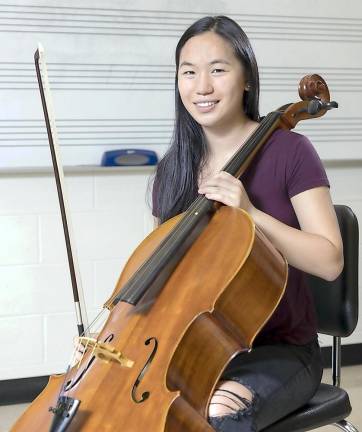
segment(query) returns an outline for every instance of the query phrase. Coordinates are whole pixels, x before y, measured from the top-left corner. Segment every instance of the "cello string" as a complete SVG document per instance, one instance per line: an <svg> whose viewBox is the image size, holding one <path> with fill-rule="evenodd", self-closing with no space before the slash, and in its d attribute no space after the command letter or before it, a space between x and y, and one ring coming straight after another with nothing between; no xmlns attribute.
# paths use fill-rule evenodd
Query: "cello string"
<svg viewBox="0 0 362 432"><path fill-rule="evenodd" d="M175 241L187 232L194 211L201 210L203 206L207 200L204 196L199 196L191 205L187 211L185 216L181 219L180 223L176 225L176 229L172 230L171 233L161 251L161 252L165 253L169 252L170 248ZM237 168L238 159L243 159L238 152L232 159L225 167L223 170L232 171ZM80 360L78 368L83 360L86 350L87 352L88 344L87 342L86 344ZM255 140L256 142L256 137L260 137L264 136L262 132L266 129L266 125L259 134L256 134ZM148 260L145 266L146 270L152 264L152 260ZM94 324L98 317L100 317L103 311L102 311L90 325L89 328ZM156 264L159 260L160 253L158 253L154 261ZM249 153L244 149L244 155Z"/></svg>
<svg viewBox="0 0 362 432"><path fill-rule="evenodd" d="M200 200L196 199L194 203L190 207L184 217L179 223L171 232L159 249L151 258L144 263L145 265L138 270L130 281L129 289L124 292L125 297L132 289L134 285L144 278L144 273L148 271L148 269L157 267L161 264L165 254L169 254L173 244L185 234L189 228L189 219L193 218L195 211L200 211L202 205L207 199L202 195ZM259 140L270 127L269 123L274 121L274 117L269 114L265 120L251 136L243 147L243 150L238 150L231 160L225 167L229 169L234 161L234 166L238 161L235 162L236 156L243 151L244 156L249 149L253 149L255 142L259 142ZM141 295L143 286L136 288L136 294L138 290Z"/></svg>
<svg viewBox="0 0 362 432"><path fill-rule="evenodd" d="M237 171L240 166L241 165L242 165L244 159L248 154L244 156L241 152L237 152L233 158L229 161L225 170L229 170L233 173ZM273 125L274 122L277 126L277 119L278 121L281 114L280 112L272 112L268 114L268 122L266 126L267 132ZM258 143L263 137L264 133L259 137L258 135L257 139ZM252 151L253 150L252 145L250 149L248 148L244 150L247 152L250 150Z"/></svg>
<svg viewBox="0 0 362 432"><path fill-rule="evenodd" d="M174 243L178 241L182 236L186 234L189 229L190 220L194 218L194 213L202 210L202 206L207 199L203 196L199 196L191 205L182 219L159 246L158 250L147 260L143 263L134 275L128 282L128 287L125 286L124 296L127 296L131 291L141 294L143 287L137 286L138 283L145 277L144 274L151 269L159 266L164 258L164 256L170 253ZM273 112L268 114L268 115L261 124L252 134L247 140L243 147L237 151L228 163L224 166L223 170L229 171L239 164L248 153L270 128L272 124L280 114L277 112ZM135 284L137 288L133 288Z"/></svg>
<svg viewBox="0 0 362 432"><path fill-rule="evenodd" d="M73 347L73 350L71 356L71 360L67 366L66 370L64 374L64 377L62 385L60 387L57 400L58 398L58 401L63 394L64 394L63 391L65 384L68 380L70 376L71 370L72 372L75 365L73 362L77 354L78 349L77 347L79 346L80 342L78 341L77 345ZM106 313L105 309L102 309L92 321L87 328L88 332L83 332L81 336L85 336L85 335L89 334L90 330L95 323L99 320L102 315ZM84 352L81 357L81 358L78 365L77 363L77 370L79 370L85 354L86 354L87 347L84 347ZM67 407L69 410L71 401L69 401L67 405ZM72 378L76 379L77 374Z"/></svg>
<svg viewBox="0 0 362 432"><path fill-rule="evenodd" d="M194 212L199 210L200 211L208 199L201 195L200 194L190 206L185 215L176 227L171 233L161 251L161 252L165 253L169 252L170 246L181 237L185 234L191 221ZM248 147L252 148L254 143L258 137L262 137L268 125L263 124L262 128L258 128L255 135L253 134L244 146L244 154L247 153ZM240 150L232 158L230 162L226 164L223 170L232 171L238 162L238 158L242 159ZM147 261L143 271L146 271L155 263L159 262L159 257L160 253L158 253L153 261ZM89 325L88 330L90 331L91 329L105 312L104 308ZM77 366L77 370L79 369L83 360L88 347L88 341L84 347L82 355ZM66 382L72 367L68 367L65 380ZM137 270L138 280L143 276ZM136 278L136 283L138 282Z"/></svg>

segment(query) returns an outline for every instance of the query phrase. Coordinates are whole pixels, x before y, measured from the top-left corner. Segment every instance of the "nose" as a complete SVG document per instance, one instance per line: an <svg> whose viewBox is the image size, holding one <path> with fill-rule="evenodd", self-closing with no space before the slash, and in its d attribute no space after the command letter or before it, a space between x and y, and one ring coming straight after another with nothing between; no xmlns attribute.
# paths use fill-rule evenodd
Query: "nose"
<svg viewBox="0 0 362 432"><path fill-rule="evenodd" d="M208 73L200 73L198 77L196 89L197 94L202 95L207 95L213 92L213 87L212 83L211 78Z"/></svg>

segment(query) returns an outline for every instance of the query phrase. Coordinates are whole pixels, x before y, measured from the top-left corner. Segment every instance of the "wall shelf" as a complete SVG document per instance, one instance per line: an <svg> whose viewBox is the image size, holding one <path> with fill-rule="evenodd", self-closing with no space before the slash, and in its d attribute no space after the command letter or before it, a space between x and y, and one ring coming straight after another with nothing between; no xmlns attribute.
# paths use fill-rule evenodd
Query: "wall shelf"
<svg viewBox="0 0 362 432"><path fill-rule="evenodd" d="M63 168L65 174L72 174L85 175L92 174L96 175L105 174L107 175L112 174L134 173L151 174L155 171L156 166L152 165L142 166L117 166L105 167L97 165L76 165L72 166L66 166ZM50 166L41 166L27 167L16 167L0 168L0 176L9 176L16 175L23 176L52 175L54 169ZM349 168L358 167L362 167L362 159L321 159L326 168L343 167Z"/></svg>
<svg viewBox="0 0 362 432"><path fill-rule="evenodd" d="M139 166L112 166L106 167L94 165L77 165L75 166L65 166L63 169L65 175L70 174L76 174L83 175L96 174L94 175L105 174L107 175L112 174L135 173L150 174L155 171L155 165ZM0 176L15 176L17 175L22 176L53 175L53 168L50 166L45 166L39 167L33 166L35 167L18 167L0 168Z"/></svg>

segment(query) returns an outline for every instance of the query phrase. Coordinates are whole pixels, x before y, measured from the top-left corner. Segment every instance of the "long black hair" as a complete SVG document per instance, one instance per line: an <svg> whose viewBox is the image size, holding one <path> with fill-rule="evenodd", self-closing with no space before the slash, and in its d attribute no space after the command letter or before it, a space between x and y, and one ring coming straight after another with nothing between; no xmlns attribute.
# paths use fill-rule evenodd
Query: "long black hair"
<svg viewBox="0 0 362 432"><path fill-rule="evenodd" d="M250 90L244 93L243 104L243 110L248 117L255 121L259 121L259 78L258 69L254 53L249 40L244 32L236 22L225 16L212 17L208 16L198 20L184 32L177 45L175 55L176 64L175 85L175 121L173 134L170 147L158 165L153 188L153 213L162 222L187 209L197 196L199 172L206 159L208 151L204 134L201 127L188 112L182 103L178 88L178 73L180 54L185 43L192 37L208 31L214 32L230 43L236 56L242 64L248 85Z"/></svg>

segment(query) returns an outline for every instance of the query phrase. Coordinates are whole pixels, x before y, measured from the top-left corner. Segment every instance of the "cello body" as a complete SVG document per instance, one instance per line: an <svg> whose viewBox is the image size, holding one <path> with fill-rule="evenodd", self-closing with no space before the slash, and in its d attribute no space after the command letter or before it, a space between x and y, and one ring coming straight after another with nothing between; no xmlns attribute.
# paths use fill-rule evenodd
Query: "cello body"
<svg viewBox="0 0 362 432"><path fill-rule="evenodd" d="M97 339L109 343L130 362L127 367L113 360L106 363L88 349L79 365L71 368L67 374L51 377L47 386L12 428L12 432L50 431L54 415L48 409L55 406L60 393L80 401L78 409L66 430L74 432L78 431L171 432L205 432L213 430L207 422L208 404L218 381L230 360L238 354L247 355L257 334L275 310L283 294L287 280L287 264L285 260L260 231L246 212L240 209L224 206L211 215L207 225L178 263L158 295L135 306L120 301L111 308L109 317ZM121 291L123 286L147 259L183 216L179 215L162 224L141 243L129 259L118 281L114 293Z"/></svg>

